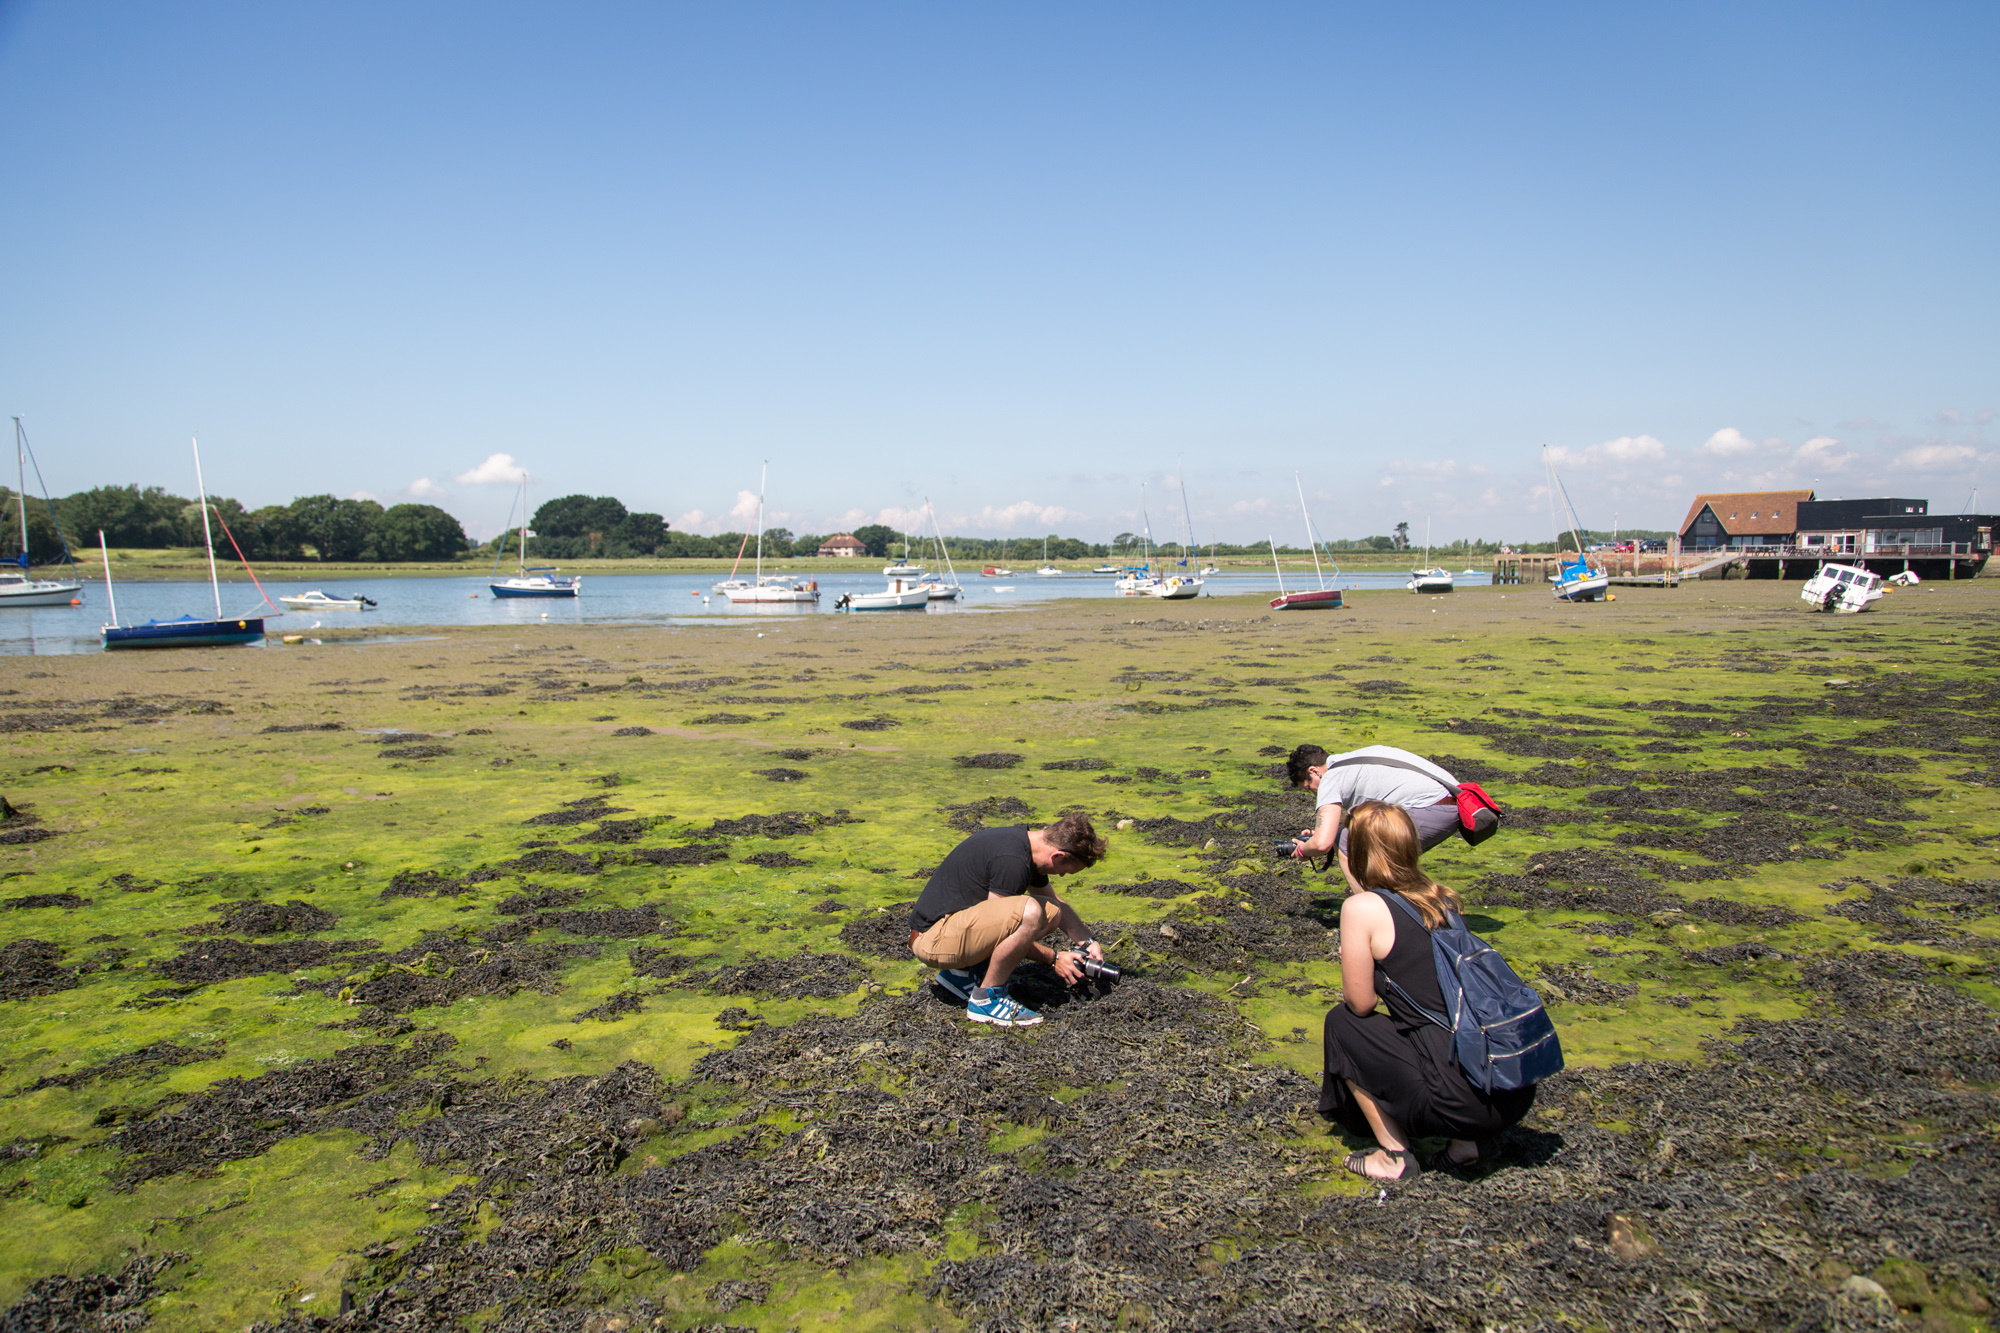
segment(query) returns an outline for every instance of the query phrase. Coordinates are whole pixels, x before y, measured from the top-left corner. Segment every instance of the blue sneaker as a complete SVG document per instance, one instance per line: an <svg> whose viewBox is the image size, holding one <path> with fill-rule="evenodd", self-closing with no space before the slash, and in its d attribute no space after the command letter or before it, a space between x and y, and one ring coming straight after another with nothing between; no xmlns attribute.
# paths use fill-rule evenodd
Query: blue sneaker
<svg viewBox="0 0 2000 1333"><path fill-rule="evenodd" d="M958 999L970 1001L973 990L978 987L982 979L982 973L961 969L945 969L940 971L935 980L938 985Z"/></svg>
<svg viewBox="0 0 2000 1333"><path fill-rule="evenodd" d="M1011 997L1004 987L988 989L983 999L974 994L967 1002L967 1016L971 1021L1008 1027L1038 1025L1044 1020L1037 1012L1022 1005Z"/></svg>

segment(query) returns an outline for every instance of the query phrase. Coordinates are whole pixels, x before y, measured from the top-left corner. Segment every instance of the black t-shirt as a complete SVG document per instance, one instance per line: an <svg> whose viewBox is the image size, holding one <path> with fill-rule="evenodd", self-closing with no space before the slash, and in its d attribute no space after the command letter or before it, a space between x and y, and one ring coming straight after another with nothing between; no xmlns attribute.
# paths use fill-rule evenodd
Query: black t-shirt
<svg viewBox="0 0 2000 1333"><path fill-rule="evenodd" d="M1017 895L1029 889L1047 887L1049 878L1035 867L1027 827L1019 825L982 829L963 840L931 875L910 916L911 928L921 932L946 916L985 901L990 894Z"/></svg>

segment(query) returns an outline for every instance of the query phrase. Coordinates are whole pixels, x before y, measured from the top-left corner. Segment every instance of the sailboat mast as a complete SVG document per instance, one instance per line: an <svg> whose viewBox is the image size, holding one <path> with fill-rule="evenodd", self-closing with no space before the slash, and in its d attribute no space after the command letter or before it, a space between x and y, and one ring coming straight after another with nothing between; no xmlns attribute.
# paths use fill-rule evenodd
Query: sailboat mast
<svg viewBox="0 0 2000 1333"><path fill-rule="evenodd" d="M17 471L18 481L16 499L20 514L21 552L20 562L25 573L30 565L25 499L25 469L22 420L16 415L13 419L16 428L17 446Z"/></svg>
<svg viewBox="0 0 2000 1333"><path fill-rule="evenodd" d="M1192 550L1198 558L1198 551L1192 529L1191 516L1184 480L1184 466L1181 457L1177 455L1177 480L1183 502L1183 510L1185 541L1182 551L1181 566L1186 567L1188 554Z"/></svg>
<svg viewBox="0 0 2000 1333"><path fill-rule="evenodd" d="M116 627L118 623L107 547L103 529L99 530L101 556L104 565L106 588L112 626Z"/></svg>
<svg viewBox="0 0 2000 1333"><path fill-rule="evenodd" d="M1273 555L1274 567L1279 587L1280 597L1286 596L1282 578L1282 571L1275 545L1274 537L1267 537Z"/></svg>
<svg viewBox="0 0 2000 1333"><path fill-rule="evenodd" d="M522 477L521 505L522 513L518 558L522 574L526 574L526 549L529 532L528 528L529 514L528 491L528 474L524 469Z"/></svg>
<svg viewBox="0 0 2000 1333"><path fill-rule="evenodd" d="M1144 543L1145 567L1150 571L1151 554L1150 521L1145 501L1145 486L1142 481L1141 490L1142 512L1142 527Z"/></svg>
<svg viewBox="0 0 2000 1333"><path fill-rule="evenodd" d="M758 500L756 523L756 577L761 584L761 560L764 505L768 471L767 459L760 470L760 488Z"/></svg>
<svg viewBox="0 0 2000 1333"><path fill-rule="evenodd" d="M1324 579L1317 544L1304 497L1299 472L1295 469L1295 485L1301 504L1302 515L1305 525L1308 543L1314 558L1316 578L1320 589L1324 591Z"/></svg>
<svg viewBox="0 0 2000 1333"><path fill-rule="evenodd" d="M198 441L191 437L204 532L204 537L207 554L216 619L220 620L222 616L219 595L219 583L217 578L205 490L199 459Z"/></svg>

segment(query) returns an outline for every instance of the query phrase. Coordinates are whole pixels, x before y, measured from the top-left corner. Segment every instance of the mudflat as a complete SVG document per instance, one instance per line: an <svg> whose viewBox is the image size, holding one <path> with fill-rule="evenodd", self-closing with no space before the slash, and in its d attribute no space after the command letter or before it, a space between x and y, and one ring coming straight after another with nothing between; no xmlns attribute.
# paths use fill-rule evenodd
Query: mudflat
<svg viewBox="0 0 2000 1333"><path fill-rule="evenodd" d="M16 659L0 703L0 1154L0 1304L9 1328L1025 1329L1985 1327L2000 1265L1990 1222L2000 1189L1999 853L2000 581L1899 588L1863 616L1813 614L1792 583L1699 583L1570 608L1537 586L1355 595L1345 611L1275 614L1253 599L1069 601L987 616L808 616L670 629L456 630L391 642ZM1551 1005L1569 1059L1492 1167L1380 1189L1341 1172L1349 1144L1315 1117L1321 1018L1337 998L1340 885L1267 850L1310 821L1309 797L1283 789L1282 755L1300 741L1405 746L1488 788L1507 810L1503 832L1476 848L1448 843L1426 862ZM1049 1021L1019 1032L968 1024L906 952L905 909L955 840L983 824L1046 821L1074 807L1112 838L1110 860L1061 884L1127 975L1077 992L1028 967L1015 990Z"/></svg>

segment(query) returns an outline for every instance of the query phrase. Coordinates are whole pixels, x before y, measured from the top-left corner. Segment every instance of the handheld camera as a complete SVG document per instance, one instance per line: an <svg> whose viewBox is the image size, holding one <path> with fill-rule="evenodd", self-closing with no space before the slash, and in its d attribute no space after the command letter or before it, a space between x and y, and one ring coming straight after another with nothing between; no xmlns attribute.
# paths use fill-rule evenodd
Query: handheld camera
<svg viewBox="0 0 2000 1333"><path fill-rule="evenodd" d="M1080 949L1070 952L1086 977L1095 980L1119 980L1122 976L1122 970L1113 964L1096 960Z"/></svg>

